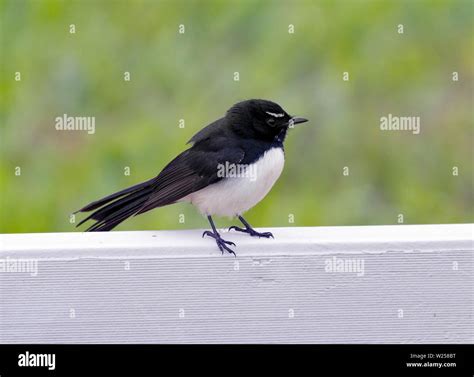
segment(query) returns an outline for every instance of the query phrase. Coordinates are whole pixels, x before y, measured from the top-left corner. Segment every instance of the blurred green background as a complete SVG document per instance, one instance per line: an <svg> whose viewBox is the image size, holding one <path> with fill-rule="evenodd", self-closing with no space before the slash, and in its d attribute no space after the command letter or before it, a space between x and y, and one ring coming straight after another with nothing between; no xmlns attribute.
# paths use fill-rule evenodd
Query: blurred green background
<svg viewBox="0 0 474 377"><path fill-rule="evenodd" d="M74 230L69 214L91 201L156 175L169 160L186 148L185 144L201 127L222 116L233 103L248 98L266 98L280 103L289 113L308 117L311 121L291 131L286 144L286 166L281 178L264 201L246 214L249 221L256 226L302 226L396 224L403 213L405 223L460 223L473 221L473 118L474 37L472 1L248 1L1 1L1 166L1 232L50 232ZM182 203L157 210L126 221L117 230L203 228L208 224L191 205ZM388 115L421 116L421 133L380 131L380 117ZM71 116L96 116L96 134L77 131L56 131L54 118L66 113ZM219 228L231 224L228 219L217 219ZM124 81L125 71L130 72L131 81ZM185 26L185 34L178 33L180 23ZM70 34L70 24L75 24L76 34ZM21 72L21 81L15 81L15 72ZM234 81L234 72L240 72L240 81ZM343 81L343 72L349 72L349 81ZM185 119L185 128L179 128L179 119ZM343 176L343 167L349 167L349 176ZM179 222L179 214L185 214L185 223ZM453 82L453 72L458 72L459 80ZM404 34L398 33L398 25L403 24ZM294 25L294 33L289 33L289 24ZM460 173L453 176L453 167Z"/></svg>

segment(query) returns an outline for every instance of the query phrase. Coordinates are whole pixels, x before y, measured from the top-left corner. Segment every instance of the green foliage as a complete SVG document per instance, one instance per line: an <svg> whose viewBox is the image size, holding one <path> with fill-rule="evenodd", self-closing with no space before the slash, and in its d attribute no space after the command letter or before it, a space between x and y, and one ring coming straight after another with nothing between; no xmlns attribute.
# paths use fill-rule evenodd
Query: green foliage
<svg viewBox="0 0 474 377"><path fill-rule="evenodd" d="M471 1L118 1L12 1L1 1L1 99L0 106L1 152L0 175L1 189L0 232L48 232L73 230L68 214L91 201L156 175L164 165L184 148L191 135L221 115L237 100L266 97L279 103L291 113L309 118L310 122L291 131L286 145L286 166L282 176L265 200L247 214L250 222L256 226L288 226L394 224L402 213L406 223L456 223L472 221L473 187L473 6ZM199 214L190 205L178 204L131 219L117 229L126 230L208 227ZM96 133L55 131L54 118L65 113L72 116L96 116ZM390 114L421 117L421 133L380 131L380 117ZM124 71L131 72L131 81L124 81ZM240 82L233 81L234 71L240 72ZM185 214L185 224L177 222L180 213ZM229 220L217 220L219 226L230 225ZM452 72L459 72L459 81L452 81ZM178 33L179 24L185 24L185 34ZM75 24L76 34L69 33L69 24ZM342 81L345 70L351 75L349 81ZM185 119L185 128L177 127L180 118ZM126 166L131 168L131 176L123 175ZM294 35L288 32L288 24L294 24ZM404 25L404 34L398 34L398 24ZM453 166L459 167L459 176L453 176ZM21 72L21 81L15 81L15 72ZM342 175L345 166L349 167L349 176ZM15 176L15 167L21 167L21 175ZM289 214L294 214L294 223L289 223Z"/></svg>

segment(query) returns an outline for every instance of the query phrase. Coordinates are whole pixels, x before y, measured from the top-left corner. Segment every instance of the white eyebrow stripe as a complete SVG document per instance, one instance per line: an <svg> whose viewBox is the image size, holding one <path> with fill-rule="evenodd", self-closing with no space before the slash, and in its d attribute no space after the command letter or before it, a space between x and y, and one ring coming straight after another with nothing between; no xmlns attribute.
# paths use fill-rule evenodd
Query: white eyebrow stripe
<svg viewBox="0 0 474 377"><path fill-rule="evenodd" d="M283 113L273 113L268 111L264 111L268 114L272 116L277 118L284 117L285 114Z"/></svg>

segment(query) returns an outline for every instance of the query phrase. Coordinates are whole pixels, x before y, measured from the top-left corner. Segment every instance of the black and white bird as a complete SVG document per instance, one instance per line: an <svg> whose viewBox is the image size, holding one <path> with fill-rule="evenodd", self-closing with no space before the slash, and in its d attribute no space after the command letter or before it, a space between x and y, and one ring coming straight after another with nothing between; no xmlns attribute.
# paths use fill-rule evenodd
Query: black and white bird
<svg viewBox="0 0 474 377"><path fill-rule="evenodd" d="M274 238L270 232L257 233L241 215L254 206L264 198L279 177L284 166L284 149L283 144L289 128L296 124L303 123L308 119L291 116L277 104L267 100L253 99L237 103L228 110L225 116L213 122L201 130L190 139L191 147L180 154L167 165L155 178L125 189L93 202L76 212L95 211L80 222L78 226L90 219L97 221L86 231L109 231L129 217L144 213L152 209L179 202L189 202L208 218L212 231L205 231L202 235L214 238L222 253L226 251L236 255L228 245L236 246L233 242L224 240L216 229L212 216L238 217L245 228L233 226L228 229L246 233L252 236Z"/></svg>

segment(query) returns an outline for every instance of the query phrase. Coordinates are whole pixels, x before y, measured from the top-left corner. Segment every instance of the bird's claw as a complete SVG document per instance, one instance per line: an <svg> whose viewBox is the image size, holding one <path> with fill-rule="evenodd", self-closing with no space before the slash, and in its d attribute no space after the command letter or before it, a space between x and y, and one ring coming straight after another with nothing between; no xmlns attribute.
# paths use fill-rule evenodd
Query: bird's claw
<svg viewBox="0 0 474 377"><path fill-rule="evenodd" d="M230 227L229 227L228 231L230 232L231 230L235 230L241 232L247 232L246 229L241 228L236 226L232 226Z"/></svg>
<svg viewBox="0 0 474 377"><path fill-rule="evenodd" d="M260 238L260 237L269 238L273 238L274 240L274 237L272 233L270 232L263 232L261 233L254 231L254 234Z"/></svg>
<svg viewBox="0 0 474 377"><path fill-rule="evenodd" d="M253 237L274 238L273 234L270 232L258 232L251 228L242 228L235 226L231 226L228 231L235 230L239 232L247 233L251 236Z"/></svg>
<svg viewBox="0 0 474 377"><path fill-rule="evenodd" d="M208 236L215 239L217 245L222 254L224 253L224 250L232 254L233 254L235 258L236 256L235 252L231 249L227 245L237 246L233 242L222 239L219 234L216 234L210 231L204 231L202 237L207 236Z"/></svg>

